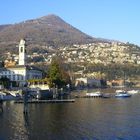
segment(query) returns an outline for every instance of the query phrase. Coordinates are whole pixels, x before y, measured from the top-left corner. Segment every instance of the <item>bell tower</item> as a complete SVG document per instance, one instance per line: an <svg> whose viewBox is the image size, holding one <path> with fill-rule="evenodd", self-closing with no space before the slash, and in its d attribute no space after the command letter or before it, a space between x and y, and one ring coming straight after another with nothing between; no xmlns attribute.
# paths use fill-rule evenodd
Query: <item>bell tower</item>
<svg viewBox="0 0 140 140"><path fill-rule="evenodd" d="M25 40L23 39L21 39L19 45L19 65L25 65L26 63L26 47Z"/></svg>

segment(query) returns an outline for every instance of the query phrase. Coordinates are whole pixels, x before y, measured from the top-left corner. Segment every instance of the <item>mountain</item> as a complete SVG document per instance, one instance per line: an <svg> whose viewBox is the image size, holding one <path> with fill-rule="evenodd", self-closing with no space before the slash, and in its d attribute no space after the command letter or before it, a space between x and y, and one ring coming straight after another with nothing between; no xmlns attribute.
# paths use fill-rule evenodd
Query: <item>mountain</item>
<svg viewBox="0 0 140 140"><path fill-rule="evenodd" d="M5 28L11 25L9 24L10 25L6 24L8 25L0 25L0 31L1 31Z"/></svg>
<svg viewBox="0 0 140 140"><path fill-rule="evenodd" d="M101 42L103 40L94 38L84 33L67 23L59 17L55 15L49 15L36 19L28 20L20 23L9 25L0 25L0 47L3 48L3 47L9 49L13 46L17 44L21 38L25 38L27 40L28 46L31 45L32 47L38 45L50 45L55 47L60 46L74 44L83 44L90 43L96 41L97 43L97 41Z"/></svg>

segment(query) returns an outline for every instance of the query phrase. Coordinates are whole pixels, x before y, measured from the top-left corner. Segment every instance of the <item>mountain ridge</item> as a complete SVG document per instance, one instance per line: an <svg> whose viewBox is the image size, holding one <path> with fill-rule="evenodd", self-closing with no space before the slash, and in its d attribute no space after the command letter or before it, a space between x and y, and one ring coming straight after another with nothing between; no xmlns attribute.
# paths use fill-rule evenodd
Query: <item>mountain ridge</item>
<svg viewBox="0 0 140 140"><path fill-rule="evenodd" d="M65 45L80 44L84 44L96 42L108 42L108 40L104 39L100 39L90 36L76 28L66 22L58 16L53 14L49 14L51 15L44 16L36 19L32 19L17 23L8 25L0 25L0 47L3 47L3 43L6 48L14 45L16 41L17 44L21 38L25 38L26 39L28 44L32 45L32 46L36 44L41 45L50 45L56 47L62 46Z"/></svg>
<svg viewBox="0 0 140 140"><path fill-rule="evenodd" d="M84 43L93 42L95 38L92 37L84 33L67 23L59 17L54 15L49 15L37 19L33 19L18 23L7 26L0 30L0 40L1 42L14 41L18 41L22 38L27 38L27 40L31 40L35 42L32 43L43 44L40 42L43 42L49 45L51 45L50 42L56 46L60 44L67 44L80 43ZM0 26L5 26L3 25L2 25Z"/></svg>

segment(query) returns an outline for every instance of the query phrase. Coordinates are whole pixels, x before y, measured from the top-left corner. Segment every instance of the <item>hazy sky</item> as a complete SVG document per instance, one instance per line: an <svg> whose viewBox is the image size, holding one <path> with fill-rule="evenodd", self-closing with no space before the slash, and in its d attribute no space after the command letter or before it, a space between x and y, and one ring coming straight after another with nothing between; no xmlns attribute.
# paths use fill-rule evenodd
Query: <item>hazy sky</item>
<svg viewBox="0 0 140 140"><path fill-rule="evenodd" d="M119 40L121 41L134 43L140 45L140 0L1 0L0 3L0 24L18 23L19 22L29 19L31 19L43 16L50 14L55 14L59 16L64 20L75 27L88 34L95 37L99 37L103 38Z"/></svg>

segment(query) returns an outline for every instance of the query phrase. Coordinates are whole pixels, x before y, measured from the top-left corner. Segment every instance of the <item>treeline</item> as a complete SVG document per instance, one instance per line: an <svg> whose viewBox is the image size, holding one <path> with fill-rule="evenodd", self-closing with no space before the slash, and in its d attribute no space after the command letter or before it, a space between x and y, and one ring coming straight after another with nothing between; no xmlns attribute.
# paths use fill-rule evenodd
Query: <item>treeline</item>
<svg viewBox="0 0 140 140"><path fill-rule="evenodd" d="M124 78L124 76L127 78L131 78L138 79L140 76L140 65L128 64L111 64L107 65L99 64L86 64L84 70L85 68L84 73L87 74L85 73L99 72L104 73L106 75L106 79L111 80L111 79L115 79ZM78 69L77 67L76 69Z"/></svg>

